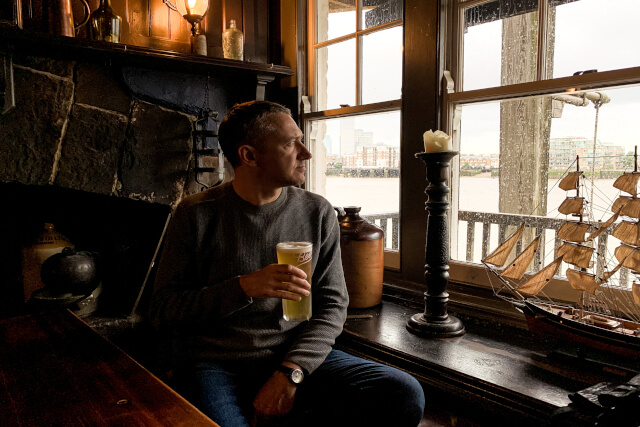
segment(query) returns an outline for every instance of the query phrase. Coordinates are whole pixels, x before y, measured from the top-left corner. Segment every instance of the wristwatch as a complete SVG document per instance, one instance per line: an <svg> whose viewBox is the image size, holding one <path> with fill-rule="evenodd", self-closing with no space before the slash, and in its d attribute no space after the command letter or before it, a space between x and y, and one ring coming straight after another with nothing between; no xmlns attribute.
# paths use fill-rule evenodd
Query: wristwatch
<svg viewBox="0 0 640 427"><path fill-rule="evenodd" d="M302 383L304 377L304 372L300 369L294 369L283 365L279 365L277 370L286 374L289 379L292 383L297 385Z"/></svg>

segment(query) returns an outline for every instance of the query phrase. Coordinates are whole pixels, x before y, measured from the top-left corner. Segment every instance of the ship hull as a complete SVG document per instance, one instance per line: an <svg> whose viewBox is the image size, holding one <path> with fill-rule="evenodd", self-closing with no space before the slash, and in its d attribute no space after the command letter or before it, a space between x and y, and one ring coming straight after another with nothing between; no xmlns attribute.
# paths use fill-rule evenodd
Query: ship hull
<svg viewBox="0 0 640 427"><path fill-rule="evenodd" d="M518 303L518 307L525 313L528 326L532 332L551 337L581 347L586 347L601 351L609 352L623 357L637 359L640 354L640 336L633 335L633 331L638 330L640 324L626 321L625 325L629 334L625 334L574 320L563 311L567 307L544 305L526 301Z"/></svg>

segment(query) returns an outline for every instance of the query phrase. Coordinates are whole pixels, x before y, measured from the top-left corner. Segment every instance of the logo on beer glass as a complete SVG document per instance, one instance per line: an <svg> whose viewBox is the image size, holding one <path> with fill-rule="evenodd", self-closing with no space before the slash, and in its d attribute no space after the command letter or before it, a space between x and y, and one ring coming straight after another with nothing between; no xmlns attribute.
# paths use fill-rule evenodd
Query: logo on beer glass
<svg viewBox="0 0 640 427"><path fill-rule="evenodd" d="M298 264L295 266L298 267L312 260L312 252L304 252L302 253L297 254L297 260Z"/></svg>

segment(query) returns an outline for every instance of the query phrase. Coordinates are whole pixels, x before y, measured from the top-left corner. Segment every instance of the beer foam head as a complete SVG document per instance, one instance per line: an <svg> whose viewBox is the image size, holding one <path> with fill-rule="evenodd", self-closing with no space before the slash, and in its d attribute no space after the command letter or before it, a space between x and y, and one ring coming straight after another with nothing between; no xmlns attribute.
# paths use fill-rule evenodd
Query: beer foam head
<svg viewBox="0 0 640 427"><path fill-rule="evenodd" d="M305 251L310 251L312 248L312 243L308 242L282 242L277 245L277 249L283 253L297 253Z"/></svg>

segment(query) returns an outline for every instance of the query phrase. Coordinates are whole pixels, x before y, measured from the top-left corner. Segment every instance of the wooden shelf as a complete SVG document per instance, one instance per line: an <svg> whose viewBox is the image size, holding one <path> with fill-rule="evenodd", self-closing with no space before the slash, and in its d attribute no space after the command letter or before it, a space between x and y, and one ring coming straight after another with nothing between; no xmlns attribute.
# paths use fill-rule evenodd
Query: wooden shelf
<svg viewBox="0 0 640 427"><path fill-rule="evenodd" d="M0 53L4 51L15 55L24 54L73 60L103 61L115 65L132 66L157 70L170 71L193 74L242 74L259 76L263 79L271 80L294 75L289 67L280 65L248 62L161 50L137 46L53 35L18 29L13 25L0 23Z"/></svg>

